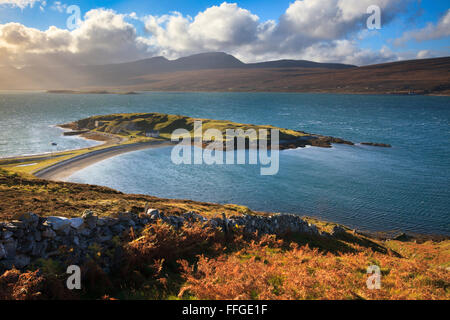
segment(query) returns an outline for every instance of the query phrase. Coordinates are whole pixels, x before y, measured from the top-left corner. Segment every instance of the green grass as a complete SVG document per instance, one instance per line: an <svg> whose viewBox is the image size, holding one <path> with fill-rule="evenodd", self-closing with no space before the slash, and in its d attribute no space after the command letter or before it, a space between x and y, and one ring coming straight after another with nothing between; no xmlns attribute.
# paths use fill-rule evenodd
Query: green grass
<svg viewBox="0 0 450 320"><path fill-rule="evenodd" d="M115 114L104 116L96 116L80 120L76 122L79 128L87 128L96 131L117 134L124 136L144 136L146 131L153 130L159 130L161 138L170 139L173 132L177 129L184 129L188 131L191 137L194 137L194 121L201 120L203 132L209 129L214 129L219 130L224 136L227 129L241 129L245 131L252 129L256 130L265 129L267 130L276 129L280 130L280 139L285 139L287 140L309 135L303 132L280 128L268 125L259 125L245 124L222 120L217 120L198 118L194 118L178 115L172 115L157 113L132 113L130 114ZM95 121L101 121L102 125L95 127Z"/></svg>

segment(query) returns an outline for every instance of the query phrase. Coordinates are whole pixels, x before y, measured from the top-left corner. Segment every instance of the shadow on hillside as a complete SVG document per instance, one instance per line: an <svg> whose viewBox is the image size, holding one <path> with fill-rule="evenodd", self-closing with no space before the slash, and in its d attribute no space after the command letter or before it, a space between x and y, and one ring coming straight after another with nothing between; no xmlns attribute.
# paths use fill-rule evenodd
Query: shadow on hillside
<svg viewBox="0 0 450 320"><path fill-rule="evenodd" d="M358 235L354 235L348 232L347 233L331 237L326 237L317 235L291 234L286 234L279 237L288 243L290 242L294 242L301 246L307 245L311 248L316 248L325 253L339 254L348 253L356 253L361 251L358 247L366 249L370 249L375 252L378 252L383 254L387 254L389 250L385 247L367 238ZM398 253L390 251L395 257L401 257Z"/></svg>

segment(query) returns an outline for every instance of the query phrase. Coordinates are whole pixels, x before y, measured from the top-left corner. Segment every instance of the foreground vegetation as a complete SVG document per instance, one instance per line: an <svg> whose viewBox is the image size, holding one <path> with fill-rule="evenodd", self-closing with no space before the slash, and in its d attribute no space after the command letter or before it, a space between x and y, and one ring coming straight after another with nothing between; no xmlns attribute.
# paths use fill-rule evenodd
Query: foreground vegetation
<svg viewBox="0 0 450 320"><path fill-rule="evenodd" d="M450 299L450 240L438 242L428 241L420 243L376 240L347 229L345 233L332 238L311 235L289 234L276 236L270 235L246 234L238 228L232 232L225 233L221 230L198 224L185 225L179 229L160 222L144 229L141 234L136 234L132 228L115 237L115 250L104 251L101 245L93 247L89 260L82 268L82 290L68 291L65 286L66 275L64 266L56 259L39 260L26 270L6 270L0 276L0 299ZM176 215L192 209L205 216L216 216L224 212L228 215L249 214L262 214L240 206L203 203L179 200L170 200L140 195L127 195L105 187L48 181L0 169L0 220L12 220L19 214L30 211L43 215L78 216L87 208L93 210L100 215L111 215L118 212L143 212L146 204L159 209L170 215ZM366 270L369 265L378 265L381 270L381 290L369 290L366 285L367 275ZM103 255L115 256L114 262L109 271L102 269L100 260ZM59 255L63 255L66 249L61 248ZM321 227L328 228L330 224L324 223Z"/></svg>

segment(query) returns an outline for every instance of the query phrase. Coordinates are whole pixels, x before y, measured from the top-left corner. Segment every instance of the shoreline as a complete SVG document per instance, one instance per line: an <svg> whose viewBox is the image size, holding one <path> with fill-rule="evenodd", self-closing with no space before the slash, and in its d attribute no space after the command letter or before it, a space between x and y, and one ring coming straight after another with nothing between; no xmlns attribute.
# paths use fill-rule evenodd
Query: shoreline
<svg viewBox="0 0 450 320"><path fill-rule="evenodd" d="M146 149L172 146L175 144L167 140L159 140L143 141L131 143L129 138L109 133L94 131L88 131L81 134L72 135L75 137L103 142L95 147L91 147L64 151L59 154L51 155L48 154L34 155L30 157L17 157L11 158L16 164L36 160L51 159L57 162L34 170L29 172L35 177L52 181L64 181L76 172L103 160L122 154ZM430 239L445 238L449 237L446 235L433 233L427 235L400 230L380 231L374 231L366 230L355 227L353 229L361 234L369 235L375 238L389 238L394 235L400 235L404 234L410 236L414 239L426 238ZM306 216L323 222L321 218L311 213ZM56 125L57 127L70 132L70 128L66 125ZM333 140L338 138L322 136L322 138L328 138ZM81 153L77 155L72 154L77 151ZM306 145L301 147L313 146L315 145ZM303 216L299 212L298 216ZM293 146L287 146L288 149ZM68 159L63 158L68 156ZM347 141L341 140L345 143ZM336 141L330 141L332 143ZM62 159L57 159L63 157Z"/></svg>
<svg viewBox="0 0 450 320"><path fill-rule="evenodd" d="M96 163L109 158L122 154L135 151L153 148L157 148L172 145L172 143L163 141L152 141L148 142L139 142L139 143L114 146L103 149L97 150L67 159L45 168L39 170L33 173L33 175L39 178L56 181L62 181L76 172Z"/></svg>

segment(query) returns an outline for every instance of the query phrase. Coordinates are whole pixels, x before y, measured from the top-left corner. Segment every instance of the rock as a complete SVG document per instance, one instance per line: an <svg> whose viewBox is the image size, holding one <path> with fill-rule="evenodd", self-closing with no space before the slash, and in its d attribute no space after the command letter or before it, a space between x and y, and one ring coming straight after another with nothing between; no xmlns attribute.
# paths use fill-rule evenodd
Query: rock
<svg viewBox="0 0 450 320"><path fill-rule="evenodd" d="M40 257L44 256L46 249L47 251L48 244L47 240L45 240L41 242L37 242L33 249L31 253L32 256L36 257Z"/></svg>
<svg viewBox="0 0 450 320"><path fill-rule="evenodd" d="M61 230L70 226L70 219L63 217L48 217L46 221L46 224L51 226L53 230L57 231Z"/></svg>
<svg viewBox="0 0 450 320"><path fill-rule="evenodd" d="M2 244L0 242L0 260L6 257L6 254L7 256L6 250Z"/></svg>
<svg viewBox="0 0 450 320"><path fill-rule="evenodd" d="M31 226L32 226L36 227L39 221L39 216L35 214L30 212L31 213L26 213L20 216L19 219L21 221Z"/></svg>
<svg viewBox="0 0 450 320"><path fill-rule="evenodd" d="M394 239L391 240L402 241L407 241L411 240L412 237L411 237L404 233L400 233L400 234L392 238Z"/></svg>
<svg viewBox="0 0 450 320"><path fill-rule="evenodd" d="M79 230L82 226L84 222L85 221L81 218L72 218L71 220L70 218L70 223L71 227L77 230Z"/></svg>
<svg viewBox="0 0 450 320"><path fill-rule="evenodd" d="M157 209L149 208L148 210L147 208L146 215L153 216L151 215L155 215L159 216L159 210Z"/></svg>
<svg viewBox="0 0 450 320"><path fill-rule="evenodd" d="M25 255L17 255L14 260L14 266L17 268L21 269L29 265L31 260L29 256Z"/></svg>
<svg viewBox="0 0 450 320"><path fill-rule="evenodd" d="M392 146L390 144L380 143L365 142L361 142L361 145L373 146L380 147L391 148Z"/></svg>
<svg viewBox="0 0 450 320"><path fill-rule="evenodd" d="M87 218L84 218L84 223L89 227L87 228L94 229L97 225L98 217L96 216L91 216Z"/></svg>
<svg viewBox="0 0 450 320"><path fill-rule="evenodd" d="M79 234L85 237L89 237L91 233L91 230L88 228L81 228L83 229L79 230Z"/></svg>
<svg viewBox="0 0 450 320"><path fill-rule="evenodd" d="M114 234L120 234L124 231L126 230L126 226L125 228L122 224L117 224L113 226L112 225L111 229Z"/></svg>
<svg viewBox="0 0 450 320"><path fill-rule="evenodd" d="M81 216L82 219L86 219L90 217L94 216L94 212L90 210L86 209L88 210L85 210Z"/></svg>
<svg viewBox="0 0 450 320"><path fill-rule="evenodd" d="M45 229L42 233L42 237L47 238L54 238L56 235L55 231L51 230L53 229L47 228L49 229Z"/></svg>
<svg viewBox="0 0 450 320"><path fill-rule="evenodd" d="M228 224L228 219L226 217L225 213L222 213L223 227L224 232L227 233L228 233L229 229Z"/></svg>
<svg viewBox="0 0 450 320"><path fill-rule="evenodd" d="M41 233L37 230L33 232L33 236L35 241L41 241L42 237L41 238Z"/></svg>
<svg viewBox="0 0 450 320"><path fill-rule="evenodd" d="M9 231L4 231L2 234L2 239L5 240L9 239L14 235L13 232Z"/></svg>
<svg viewBox="0 0 450 320"><path fill-rule="evenodd" d="M308 232L311 234L315 235L319 234L319 232L316 225L308 223Z"/></svg>
<svg viewBox="0 0 450 320"><path fill-rule="evenodd" d="M20 243L17 249L20 252L25 253L29 253L33 251L36 244L37 243L33 240L35 239L30 239L32 240L26 240L21 242L23 243Z"/></svg>
<svg viewBox="0 0 450 320"><path fill-rule="evenodd" d="M8 222L3 225L4 229L6 229L8 231L16 232L19 228L20 224L19 224L12 222Z"/></svg>
<svg viewBox="0 0 450 320"><path fill-rule="evenodd" d="M339 226L334 226L331 232L332 237L333 236L337 236L341 235L346 234L346 231L343 227Z"/></svg>
<svg viewBox="0 0 450 320"><path fill-rule="evenodd" d="M17 240L11 239L7 240L9 241L3 242L3 248L5 249L6 253L6 259L12 259L16 256L17 244Z"/></svg>
<svg viewBox="0 0 450 320"><path fill-rule="evenodd" d="M112 240L113 236L109 234L101 236L100 236L97 238L98 242L102 243L107 242Z"/></svg>

